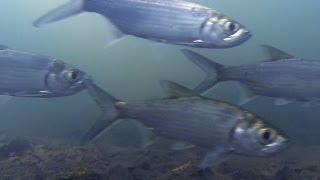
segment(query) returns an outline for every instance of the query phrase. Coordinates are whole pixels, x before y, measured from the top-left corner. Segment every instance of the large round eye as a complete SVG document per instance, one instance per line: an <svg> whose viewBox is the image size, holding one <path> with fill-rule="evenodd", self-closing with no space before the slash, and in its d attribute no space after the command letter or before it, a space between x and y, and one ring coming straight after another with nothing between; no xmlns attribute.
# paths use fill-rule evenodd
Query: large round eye
<svg viewBox="0 0 320 180"><path fill-rule="evenodd" d="M77 80L79 75L79 72L75 70L72 70L68 72L67 76L68 80L73 81Z"/></svg>
<svg viewBox="0 0 320 180"><path fill-rule="evenodd" d="M228 21L230 22L226 22L225 25L224 24L226 30L231 34L233 34L238 30L239 26L239 25L235 23Z"/></svg>
<svg viewBox="0 0 320 180"><path fill-rule="evenodd" d="M277 133L274 130L265 128L263 128L258 131L259 141L263 144L267 144L271 143L274 139L276 135L275 133Z"/></svg>

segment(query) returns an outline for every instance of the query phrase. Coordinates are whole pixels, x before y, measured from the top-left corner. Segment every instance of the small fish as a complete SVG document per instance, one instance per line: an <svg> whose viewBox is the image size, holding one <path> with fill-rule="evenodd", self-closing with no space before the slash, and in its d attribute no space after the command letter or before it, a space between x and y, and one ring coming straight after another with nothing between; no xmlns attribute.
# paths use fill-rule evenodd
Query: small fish
<svg viewBox="0 0 320 180"><path fill-rule="evenodd" d="M90 78L83 72L59 60L49 57L37 54L15 50L9 48L5 46L1 45L0 52L0 95L4 95L24 97L56 97L72 95L86 88L84 81L90 81Z"/></svg>
<svg viewBox="0 0 320 180"><path fill-rule="evenodd" d="M57 8L51 11L34 22L34 26L39 27L54 22L59 21L71 16L85 12L91 12L99 14L103 16L113 24L113 37L109 44L112 45L126 35L131 35L157 42L201 48L229 48L239 45L248 40L251 36L250 32L241 24L229 18L213 9L193 3L179 0L73 0L68 3Z"/></svg>
<svg viewBox="0 0 320 180"><path fill-rule="evenodd" d="M100 135L102 131L107 131L121 119L127 118L136 120L144 125L146 131L150 130L154 134L160 137L182 142L189 148L191 143L192 145L208 149L208 153L199 167L204 168L214 165L223 157L233 152L239 154L255 156L266 156L274 154L284 149L288 144L288 139L284 134L255 115L237 106L229 104L224 102L195 95L192 91L180 85L170 81L161 81L161 84L165 91L171 97L163 99L157 99L138 102L124 102L120 101L95 85L88 86L88 91L96 102L106 112L102 119L98 120L88 132L83 137L83 142L88 142ZM182 149L180 144L178 149Z"/></svg>
<svg viewBox="0 0 320 180"><path fill-rule="evenodd" d="M320 102L320 84L318 80L320 76L320 61L299 59L287 53L273 47L266 45L262 45L264 52L270 56L270 59L262 62L252 64L237 66L225 66L215 62L193 51L184 49L182 51L186 56L206 73L206 79L195 88L195 92L202 94L209 90L210 88L223 81L235 81L239 83L242 91L241 99L239 104L244 104L256 97L258 95L273 97L277 98L275 102L276 105L282 105L297 101L304 101L310 103L316 103Z"/></svg>

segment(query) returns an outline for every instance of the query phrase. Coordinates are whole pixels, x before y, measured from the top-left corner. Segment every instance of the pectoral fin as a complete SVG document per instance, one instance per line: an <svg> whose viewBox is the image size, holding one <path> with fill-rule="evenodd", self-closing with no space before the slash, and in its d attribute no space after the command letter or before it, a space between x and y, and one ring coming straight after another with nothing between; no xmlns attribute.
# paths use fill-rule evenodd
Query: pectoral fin
<svg viewBox="0 0 320 180"><path fill-rule="evenodd" d="M210 167L211 167L218 164L228 155L232 152L231 150L223 149L217 149L207 153L203 160L198 166L200 169L204 169Z"/></svg>
<svg viewBox="0 0 320 180"><path fill-rule="evenodd" d="M111 35L107 37L106 42L106 43L105 47L109 47L117 43L123 39L123 38L127 35L123 33L116 27L110 22L109 23L108 29L109 28L111 28Z"/></svg>

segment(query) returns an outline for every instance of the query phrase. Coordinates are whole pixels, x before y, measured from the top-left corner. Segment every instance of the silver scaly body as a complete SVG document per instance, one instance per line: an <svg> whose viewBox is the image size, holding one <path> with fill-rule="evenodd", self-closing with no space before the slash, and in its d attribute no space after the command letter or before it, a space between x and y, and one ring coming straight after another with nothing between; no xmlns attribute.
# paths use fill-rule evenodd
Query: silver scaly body
<svg viewBox="0 0 320 180"><path fill-rule="evenodd" d="M146 129L156 135L180 142L187 143L185 147L196 146L208 149L209 152L200 165L200 169L216 164L218 159L232 152L253 156L266 156L274 154L282 150L287 147L288 141L284 134L277 130L257 116L237 106L220 101L195 95L192 91L178 84L168 81L161 81L161 85L170 96L170 98L149 100L138 102L122 102L112 96L100 88L92 84L88 84L88 92L96 102L105 112L101 117L84 136L82 141L87 142L94 139L104 131L111 128L119 119L135 119L144 125L142 129Z"/></svg>
<svg viewBox="0 0 320 180"><path fill-rule="evenodd" d="M286 59L282 60L257 63L257 64L237 66L233 67L227 67L221 70L220 80L225 81L232 80L240 82L246 86L250 90L255 94L273 97L291 99L289 100L308 101L320 101L320 81L318 81L318 77L320 77L320 61L307 60L297 59Z"/></svg>
<svg viewBox="0 0 320 180"><path fill-rule="evenodd" d="M229 19L229 18L213 9L197 4L179 0L74 0L61 6L38 19L33 25L40 26L54 22L82 12L93 12L102 15L114 25L114 41L126 35L130 35L158 42L203 48L227 48L236 46L248 40L251 36L248 30L243 26L237 22Z"/></svg>
<svg viewBox="0 0 320 180"><path fill-rule="evenodd" d="M263 50L268 54L269 60L251 64L236 66L225 66L215 62L195 52L186 49L182 51L186 56L206 73L206 78L195 89L196 92L200 94L204 93L218 83L225 81L232 81L239 82L244 96L240 103L241 104L245 103L257 95L269 96L277 98L275 102L276 105L281 105L289 103L293 101L303 101L319 103L320 101L320 82L317 80L320 75L320 61L311 60L307 60L296 58L291 55L273 47L265 45L262 45Z"/></svg>
<svg viewBox="0 0 320 180"><path fill-rule="evenodd" d="M160 136L166 137L168 138L191 143L198 146L211 149L215 147L222 147L227 149L231 148L232 133L239 122L245 119L245 111L223 102L215 101L200 97L192 97L188 98L168 99L148 101L133 103L119 103L115 105L120 111L124 118L131 118L139 120L148 127L152 129L152 131Z"/></svg>

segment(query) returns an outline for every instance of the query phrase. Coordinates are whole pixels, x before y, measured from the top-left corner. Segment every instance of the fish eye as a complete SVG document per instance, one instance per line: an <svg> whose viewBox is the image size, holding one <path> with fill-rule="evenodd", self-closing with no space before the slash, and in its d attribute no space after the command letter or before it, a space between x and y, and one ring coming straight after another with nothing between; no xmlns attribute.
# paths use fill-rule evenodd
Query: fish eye
<svg viewBox="0 0 320 180"><path fill-rule="evenodd" d="M275 136L275 132L273 130L265 128L261 129L260 129L258 133L260 143L264 144L268 144L272 142Z"/></svg>
<svg viewBox="0 0 320 180"><path fill-rule="evenodd" d="M75 70L72 70L68 72L67 76L70 81L73 81L77 79L79 75L79 72Z"/></svg>
<svg viewBox="0 0 320 180"><path fill-rule="evenodd" d="M225 29L232 34L233 34L237 31L239 27L238 24L234 23L229 21L230 22L226 22L225 25Z"/></svg>

